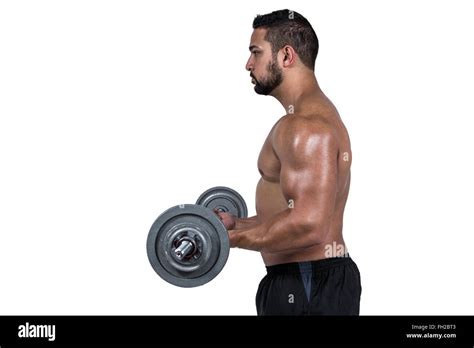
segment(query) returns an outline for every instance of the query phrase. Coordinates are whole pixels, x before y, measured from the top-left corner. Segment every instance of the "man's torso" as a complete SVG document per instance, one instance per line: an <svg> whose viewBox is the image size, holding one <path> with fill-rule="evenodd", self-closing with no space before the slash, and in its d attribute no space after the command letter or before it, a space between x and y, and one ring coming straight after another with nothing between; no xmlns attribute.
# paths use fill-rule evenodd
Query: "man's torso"
<svg viewBox="0 0 474 348"><path fill-rule="evenodd" d="M284 127L286 123L282 122L285 118L294 117L304 118L304 122L299 123L328 129L335 135L338 142L337 169L337 189L335 206L330 221L329 231L322 243L303 249L277 253L261 253L266 266L284 263L317 260L329 257L340 256L347 252L342 234L343 214L348 195L350 183L350 169L352 157L348 133L334 105L323 95L313 98L293 114L286 115L275 124L264 143L258 159L258 168L262 177L257 185L256 194L256 202L257 216L260 222L266 221L276 214L290 207L297 202L286 201L280 186L280 175L281 163L274 150L272 138L275 131L278 127ZM292 138L284 141L292 142ZM307 158L308 162L313 159Z"/></svg>

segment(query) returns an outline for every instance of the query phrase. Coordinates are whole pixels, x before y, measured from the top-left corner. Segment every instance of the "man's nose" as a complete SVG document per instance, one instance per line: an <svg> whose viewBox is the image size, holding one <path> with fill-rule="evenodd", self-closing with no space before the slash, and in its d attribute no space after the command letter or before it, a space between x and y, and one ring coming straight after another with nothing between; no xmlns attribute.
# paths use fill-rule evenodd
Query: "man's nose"
<svg viewBox="0 0 474 348"><path fill-rule="evenodd" d="M251 64L251 60L250 57L246 64L245 68L247 71L251 71L253 67L253 64Z"/></svg>

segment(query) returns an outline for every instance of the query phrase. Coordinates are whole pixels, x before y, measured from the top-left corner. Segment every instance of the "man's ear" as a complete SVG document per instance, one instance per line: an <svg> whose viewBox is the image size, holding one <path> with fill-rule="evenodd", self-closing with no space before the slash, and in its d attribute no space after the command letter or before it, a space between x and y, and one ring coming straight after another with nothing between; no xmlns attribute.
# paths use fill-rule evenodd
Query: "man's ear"
<svg viewBox="0 0 474 348"><path fill-rule="evenodd" d="M295 64L297 55L295 51L292 46L288 45L285 45L281 50L281 51L283 54L283 59L282 63L283 67L289 67Z"/></svg>

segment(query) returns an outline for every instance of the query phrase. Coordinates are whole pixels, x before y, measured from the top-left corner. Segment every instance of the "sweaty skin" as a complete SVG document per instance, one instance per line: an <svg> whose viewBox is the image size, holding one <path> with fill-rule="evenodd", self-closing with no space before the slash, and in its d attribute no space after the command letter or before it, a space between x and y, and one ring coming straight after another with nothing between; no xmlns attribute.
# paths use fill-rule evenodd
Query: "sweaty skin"
<svg viewBox="0 0 474 348"><path fill-rule="evenodd" d="M233 219L229 222L229 216L220 216L229 229L230 246L259 251L266 266L285 263L317 260L329 257L339 256L347 252L342 234L343 224L343 214L348 195L350 183L350 169L352 156L348 133L335 107L320 89L313 71L302 65L293 49L288 46L278 52L276 59L283 73L283 81L270 94L280 101L288 113L278 120L271 130L263 144L258 161L258 169L261 175L256 190L256 216L245 219ZM252 35L250 47L251 55L246 67L254 78L253 83L268 80L270 72L267 66L272 59L271 45L265 39L266 29L255 29ZM338 246L337 250L331 249L333 254L327 255L328 247Z"/></svg>

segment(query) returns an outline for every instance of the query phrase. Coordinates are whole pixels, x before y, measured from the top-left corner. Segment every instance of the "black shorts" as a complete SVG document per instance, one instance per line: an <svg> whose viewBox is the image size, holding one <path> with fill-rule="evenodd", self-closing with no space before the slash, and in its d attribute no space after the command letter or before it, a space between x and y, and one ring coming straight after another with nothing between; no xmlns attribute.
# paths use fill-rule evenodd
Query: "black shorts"
<svg viewBox="0 0 474 348"><path fill-rule="evenodd" d="M256 298L257 315L359 315L359 310L361 291L361 282L358 267L350 257L347 255L343 257L330 258L314 261L280 264L267 267L267 274L260 282Z"/></svg>

